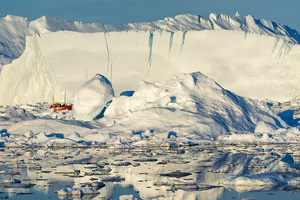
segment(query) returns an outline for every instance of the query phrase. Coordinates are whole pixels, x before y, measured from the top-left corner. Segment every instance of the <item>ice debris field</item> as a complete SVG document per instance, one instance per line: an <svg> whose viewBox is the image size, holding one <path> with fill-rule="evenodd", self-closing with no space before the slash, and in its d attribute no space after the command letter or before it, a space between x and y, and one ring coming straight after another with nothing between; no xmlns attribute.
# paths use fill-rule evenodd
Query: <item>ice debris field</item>
<svg viewBox="0 0 300 200"><path fill-rule="evenodd" d="M299 171L300 162L299 145L279 145L208 145L174 148L133 148L129 149L111 148L13 148L1 150L0 181L1 198L40 199L44 198L59 199L155 199L159 200L168 199L205 199L209 200L226 199L262 199L261 194L265 194L265 198L290 199L297 199L300 184Z"/></svg>
<svg viewBox="0 0 300 200"><path fill-rule="evenodd" d="M181 15L151 23L142 23L122 25L83 24L50 17L43 17L31 22L22 17L8 16L0 19L0 94L0 145L3 149L14 148L34 148L39 149L72 148L94 148L105 149L106 160L111 153L108 149L125 149L130 150L142 148L138 155L146 153L150 157L156 156L155 149L164 147L169 148L192 148L201 145L233 145L296 145L300 143L299 118L300 103L299 72L298 67L300 63L299 32L276 22L255 19L251 16L240 16L237 12L235 16L212 14L207 18L196 15ZM174 186L173 190L201 190L205 188L245 186L257 186L300 185L298 168L299 164L284 150L262 165L255 165L250 174L240 169L253 168L249 164L254 157L239 166L239 170L223 176L212 183L210 178L205 179L195 178L196 183L184 183L180 180L172 180L154 181L156 176L151 177L154 186ZM101 183L94 182L86 185L54 190L59 196L99 195L98 191L90 187ZM120 159L111 160L107 165L128 166L139 168L140 162L154 162L171 163L162 156L160 161L155 158L143 158L135 160L127 161ZM231 157L230 169L218 166L218 161L213 161L214 172L228 173L246 155L238 154ZM69 103L73 103L73 110L56 111L48 108L53 102L63 102L65 91ZM192 168L163 172L159 175L169 177L194 176L189 171L196 171L195 162ZM28 183L12 182L14 179L3 179L0 186L30 188L35 186ZM116 178L120 181L125 181L123 176L105 176L100 180L105 181ZM98 157L94 156L88 163L100 166ZM77 163L81 164L83 157L79 156L67 165ZM130 199L134 197L125 195L119 199ZM39 168L47 164L43 160L41 165L34 165ZM262 148L255 151L273 151ZM22 164L26 165L26 155L20 154L25 157ZM50 150L46 154L54 159ZM169 194L160 198L170 198ZM58 166L63 164L56 160ZM6 175L11 173L2 171Z"/></svg>

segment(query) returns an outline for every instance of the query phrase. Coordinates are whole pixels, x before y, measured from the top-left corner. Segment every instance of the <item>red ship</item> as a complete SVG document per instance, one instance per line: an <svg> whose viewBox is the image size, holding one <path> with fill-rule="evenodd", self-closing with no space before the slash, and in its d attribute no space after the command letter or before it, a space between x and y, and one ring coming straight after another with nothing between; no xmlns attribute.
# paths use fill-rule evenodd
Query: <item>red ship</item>
<svg viewBox="0 0 300 200"><path fill-rule="evenodd" d="M56 103L52 105L48 108L51 109L52 108L57 111L66 110L72 110L72 105L60 104L61 103Z"/></svg>
<svg viewBox="0 0 300 200"><path fill-rule="evenodd" d="M69 110L72 110L72 105L67 105L66 102L66 91L65 93L65 97L64 102L63 104L59 103L54 103L48 108L51 109L53 108L55 111ZM54 96L53 98L53 103L54 101Z"/></svg>

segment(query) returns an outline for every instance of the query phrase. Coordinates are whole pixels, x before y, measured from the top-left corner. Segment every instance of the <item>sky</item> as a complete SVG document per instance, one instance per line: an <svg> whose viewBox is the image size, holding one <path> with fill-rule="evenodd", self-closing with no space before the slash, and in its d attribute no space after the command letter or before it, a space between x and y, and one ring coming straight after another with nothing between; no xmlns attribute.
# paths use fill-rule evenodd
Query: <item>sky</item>
<svg viewBox="0 0 300 200"><path fill-rule="evenodd" d="M210 13L214 13L234 15L237 11L242 15L251 15L257 19L273 20L297 30L300 31L300 11L299 13L300 4L300 0L0 0L0 17L4 17L7 15L15 15L25 17L30 21L37 19L45 15L65 19L71 21L81 21L87 23L98 22L104 24L124 24L136 22L151 22L170 17L174 17L179 14L198 14L202 16L209 16Z"/></svg>

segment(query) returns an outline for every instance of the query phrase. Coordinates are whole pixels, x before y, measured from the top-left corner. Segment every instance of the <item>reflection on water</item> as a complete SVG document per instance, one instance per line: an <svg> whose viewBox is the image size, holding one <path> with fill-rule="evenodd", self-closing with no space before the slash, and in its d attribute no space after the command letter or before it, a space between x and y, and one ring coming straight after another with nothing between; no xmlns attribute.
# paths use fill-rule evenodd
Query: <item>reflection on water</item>
<svg viewBox="0 0 300 200"><path fill-rule="evenodd" d="M0 199L58 199L70 198L77 199L131 199L135 198L146 199L249 199L296 199L300 197L300 187L298 183L299 177L300 158L299 145L263 145L247 146L226 145L214 146L210 145L176 148L146 148L124 149L90 148L38 148L32 149L6 148L0 149ZM92 187L92 183L96 184L96 182L103 182L106 186L93 189L101 194L87 194L77 193L76 195L60 196L54 192L68 187L72 189L73 185ZM13 179L21 180L21 184L4 183L4 180ZM269 184L255 184L261 181ZM238 184L237 180L243 180L242 184ZM34 187L24 187L34 183ZM272 181L272 185L264 180ZM285 177L289 177L288 181Z"/></svg>

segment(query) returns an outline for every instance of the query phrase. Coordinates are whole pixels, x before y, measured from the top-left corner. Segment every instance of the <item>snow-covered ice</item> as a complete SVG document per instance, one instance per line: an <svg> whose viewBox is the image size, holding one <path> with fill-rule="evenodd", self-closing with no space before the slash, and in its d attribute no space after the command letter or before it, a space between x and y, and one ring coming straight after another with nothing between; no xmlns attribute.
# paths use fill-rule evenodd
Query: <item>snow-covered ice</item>
<svg viewBox="0 0 300 200"><path fill-rule="evenodd" d="M101 112L109 101L111 101L114 96L114 91L111 85L111 84L107 78L99 74L97 74L90 80L81 86L74 96L73 109L74 115L73 115L75 119L79 120L90 121L96 118Z"/></svg>
<svg viewBox="0 0 300 200"><path fill-rule="evenodd" d="M267 174L257 174L259 175L254 175L234 176L230 176L226 178L220 182L221 185L238 186L262 186L291 185L300 185L300 180L297 178L293 177L289 175L268 174Z"/></svg>
<svg viewBox="0 0 300 200"><path fill-rule="evenodd" d="M35 186L26 182L32 179L36 183L53 191L55 186L59 196L81 197L88 194L103 198L113 197L114 187L131 189L130 195L120 195L120 199L135 199L136 195L144 199L220 199L225 190L244 192L250 191L295 190L299 187L300 173L299 147L300 135L298 117L300 112L299 93L299 32L271 21L257 20L250 16L243 17L238 14L234 16L212 14L207 18L196 15L181 15L151 23L137 23L122 25L85 24L48 17L44 17L29 23L25 18L10 16L0 19L0 52L4 52L0 60L0 65L4 64L0 76L0 125L1 187L12 189ZM48 107L54 95L56 101L62 101L66 90L69 103L73 102L73 111L56 111ZM16 182L15 175L23 177L22 183Z"/></svg>
<svg viewBox="0 0 300 200"><path fill-rule="evenodd" d="M10 178L8 179L0 180L0 184L12 184L21 183L21 181L17 179Z"/></svg>
<svg viewBox="0 0 300 200"><path fill-rule="evenodd" d="M131 194L142 199L154 199L160 197L170 199L197 199L202 198L214 200L222 199L222 195L230 191L245 192L267 192L276 190L289 191L297 191L300 178L299 166L300 162L299 157L295 152L299 152L299 145L279 144L277 145L205 145L176 148L148 148L148 152L130 152L133 148L124 149L106 148L26 148L27 153L31 150L32 154L23 154L26 149L18 148L3 149L0 153L2 163L0 169L6 171L12 166L20 173L19 177L24 185L29 181L36 184L35 190L45 191L48 195L56 190L60 198L77 197L91 193L98 196L94 198L106 198L111 199L116 192L119 196ZM43 171L35 171L27 170L26 165L33 161L42 166ZM191 174L181 178L173 176L159 176L170 172L178 171L187 172ZM138 162L140 166L122 166L112 164L121 160L128 162ZM185 153L177 154L165 153L171 150L181 150ZM111 167L109 173L103 173L102 165ZM4 184L14 188L14 192L23 185L19 184L14 185ZM10 174L0 174L2 180L7 180ZM73 174L61 174L55 172L71 172L73 169ZM105 186L100 182L94 182L102 179L106 181ZM156 161L146 162L146 160L155 157ZM73 176L75 169L79 172L78 176ZM183 163L176 163L175 160L188 161ZM101 187L93 187L93 185L101 185ZM85 196L90 199L93 196Z"/></svg>
<svg viewBox="0 0 300 200"><path fill-rule="evenodd" d="M92 88L94 92L99 92L100 96L92 95L83 101L83 105L75 103L74 113L68 111L64 113L49 110L47 104L38 104L34 106L8 106L2 107L3 113L0 117L2 130L1 137L1 146L22 146L26 145L49 146L95 146L99 145L112 147L189 145L193 144L218 142L227 143L241 143L246 142L253 143L260 142L265 143L296 142L300 140L300 134L298 129L288 125L264 102L239 96L223 88L213 80L199 72L177 75L166 81L152 83L143 81L139 83L139 88L130 96L123 96L115 97L104 113L104 117L93 121L86 121L74 120L74 114L76 119L85 115L85 120L91 120L99 114L106 102L112 98L113 91L109 83L103 76L98 75L89 82L95 83L97 87L86 84L86 88ZM91 108L85 109L83 114L76 110L78 106ZM83 87L83 91L91 91ZM104 82L99 81L99 76Z"/></svg>
<svg viewBox="0 0 300 200"><path fill-rule="evenodd" d="M274 22L263 20L256 20L250 16L233 16L212 14L209 18L201 17L197 15L182 15L154 23L156 28L152 28L152 24L131 24L127 26L106 26L99 29L97 24L84 25L54 18L45 17L30 23L26 41L22 40L22 49L15 58L13 62L3 67L0 78L0 93L6 93L5 97L0 96L0 103L10 105L43 102L51 102L54 94L56 101L62 101L66 90L71 103L78 88L98 73L102 74L111 82L116 94L126 91L136 90L140 80L153 82L166 80L174 75L199 71L212 78L226 88L240 95L261 100L268 99L279 101L287 101L299 95L300 91L298 84L299 46L299 32ZM16 17L16 24L23 24L24 19ZM22 36L2 39L18 42L17 38ZM10 24L7 32L13 32L14 25ZM12 22L3 18L3 24Z"/></svg>
<svg viewBox="0 0 300 200"><path fill-rule="evenodd" d="M272 36L288 40L295 43L300 43L299 34L297 31L273 21L261 20L255 19L251 16L240 16L238 13L234 16L223 14L218 14L212 13L209 17L205 17L194 14L185 14L176 16L173 18L169 17L152 23L134 23L119 25L105 25L98 23L85 24L81 22L73 22L53 17L45 16L30 22L26 18L10 15L0 18L0 41L2 45L0 47L0 69L5 64L9 63L20 56L24 50L25 44L25 37L30 35L47 33L61 31L69 31L90 33L97 32L104 32L127 31L133 30L136 31L155 31L159 30L171 32L197 30L195 31L208 30L232 30L241 31Z"/></svg>
<svg viewBox="0 0 300 200"><path fill-rule="evenodd" d="M61 197L75 197L80 198L84 195L95 195L100 193L96 190L88 186L83 187L81 186L74 186L71 188L64 188L57 191L55 192Z"/></svg>

